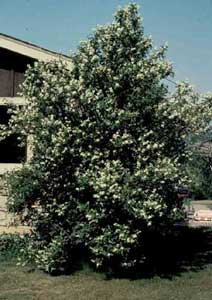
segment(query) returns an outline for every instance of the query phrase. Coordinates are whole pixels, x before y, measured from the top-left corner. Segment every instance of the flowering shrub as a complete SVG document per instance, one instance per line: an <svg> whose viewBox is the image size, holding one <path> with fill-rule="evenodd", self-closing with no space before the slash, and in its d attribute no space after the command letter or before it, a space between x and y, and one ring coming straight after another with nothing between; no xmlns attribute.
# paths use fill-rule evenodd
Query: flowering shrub
<svg viewBox="0 0 212 300"><path fill-rule="evenodd" d="M90 261L97 267L111 266L132 267L146 259L143 249L143 237L149 231L157 230L164 232L173 223L181 208L177 198L176 186L185 185L186 179L182 166L187 156L185 141L187 134L198 129L203 125L198 112L204 113L203 105L198 105L198 96L185 84L179 84L174 94L170 94L164 80L173 73L171 64L165 60L166 47L154 49L151 38L145 36L136 5L130 5L116 13L114 22L110 25L98 28L92 37L82 43L77 52L71 56L72 66L70 71L63 62L38 62L32 67L28 69L23 87L23 95L26 100L26 106L17 108L14 112L10 124L9 131L30 137L33 157L24 165L23 169L10 174L8 179L9 197L8 206L13 212L22 213L24 217L34 228L34 235L27 253L41 268L49 272L64 272L75 262L77 253L87 252Z"/></svg>
<svg viewBox="0 0 212 300"><path fill-rule="evenodd" d="M5 261L6 259L17 258L22 257L22 253L24 252L27 247L29 239L29 235L25 234L26 235L21 236L18 234L10 234L2 233L0 236L0 260Z"/></svg>

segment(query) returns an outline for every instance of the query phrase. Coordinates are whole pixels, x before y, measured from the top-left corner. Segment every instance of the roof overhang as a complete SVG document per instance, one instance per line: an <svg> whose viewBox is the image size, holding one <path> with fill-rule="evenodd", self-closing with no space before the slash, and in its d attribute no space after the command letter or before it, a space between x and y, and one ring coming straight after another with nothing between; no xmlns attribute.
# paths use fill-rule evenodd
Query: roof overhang
<svg viewBox="0 0 212 300"><path fill-rule="evenodd" d="M57 61L61 60L67 63L67 67L71 69L72 65L70 58L68 56L55 52L49 50L30 43L28 42L23 41L13 37L3 34L0 33L0 47L28 57L32 58L36 60L48 62L48 61L57 60Z"/></svg>

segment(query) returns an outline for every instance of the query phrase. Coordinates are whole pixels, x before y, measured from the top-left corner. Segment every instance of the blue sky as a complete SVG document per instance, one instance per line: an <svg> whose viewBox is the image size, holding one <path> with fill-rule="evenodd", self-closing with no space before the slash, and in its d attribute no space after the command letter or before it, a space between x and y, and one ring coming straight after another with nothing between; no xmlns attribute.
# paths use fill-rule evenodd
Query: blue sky
<svg viewBox="0 0 212 300"><path fill-rule="evenodd" d="M133 1L140 5L140 11L144 19L144 26L146 34L151 34L157 47L167 41L169 45L168 58L173 62L175 73L175 80L183 80L188 79L200 92L212 91L212 0L139 0ZM75 50L81 40L83 40L92 33L92 29L98 24L104 24L112 21L112 16L119 5L123 6L131 1L119 0L0 0L0 32L20 38L50 49L68 54L70 49Z"/></svg>

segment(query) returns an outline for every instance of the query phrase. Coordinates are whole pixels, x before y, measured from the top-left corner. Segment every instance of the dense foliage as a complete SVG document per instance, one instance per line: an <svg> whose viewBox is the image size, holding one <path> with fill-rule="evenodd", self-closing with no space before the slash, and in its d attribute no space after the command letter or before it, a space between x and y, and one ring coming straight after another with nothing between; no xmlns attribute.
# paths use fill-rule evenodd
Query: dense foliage
<svg viewBox="0 0 212 300"><path fill-rule="evenodd" d="M192 157L192 161L189 162L188 169L188 173L192 181L191 182L190 186L193 197L197 199L212 199L212 165L211 158L197 153L194 153Z"/></svg>
<svg viewBox="0 0 212 300"><path fill-rule="evenodd" d="M190 186L194 198L199 199L212 199L212 129L210 125L206 133L197 137L197 138L189 144L192 149L192 155L187 167L189 176L192 180Z"/></svg>
<svg viewBox="0 0 212 300"><path fill-rule="evenodd" d="M199 98L187 84L179 84L174 93L170 94L164 80L173 73L171 64L165 60L166 47L154 48L151 38L144 36L142 24L135 5L130 5L116 13L114 22L108 26L98 27L93 36L81 44L76 54L71 55L72 66L70 70L63 62L38 62L28 70L23 89L23 95L26 100L26 106L17 108L12 117L9 130L30 137L33 158L20 170L8 176L9 200L8 204L11 211L22 214L25 221L34 227L34 235L28 250L28 256L35 261L40 268L52 273L65 271L74 264L78 255L86 252L89 260L97 267L132 267L142 262L145 258L143 244L145 235L156 230L163 232L173 223L180 212L181 205L177 198L177 187L187 182L182 166L187 156L185 139L188 133L198 130L204 123L199 116L205 112L205 105L199 105Z"/></svg>
<svg viewBox="0 0 212 300"><path fill-rule="evenodd" d="M29 235L24 234L26 235L21 236L18 234L8 234L4 233L0 235L0 261L4 261L8 259L14 258L18 259L17 258L23 257L22 256L28 244L29 239Z"/></svg>

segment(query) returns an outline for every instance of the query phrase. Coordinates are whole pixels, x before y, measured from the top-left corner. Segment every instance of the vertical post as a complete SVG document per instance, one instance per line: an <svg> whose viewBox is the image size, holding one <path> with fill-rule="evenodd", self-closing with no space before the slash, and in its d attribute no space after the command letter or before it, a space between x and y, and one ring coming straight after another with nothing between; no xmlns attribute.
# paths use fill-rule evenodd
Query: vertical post
<svg viewBox="0 0 212 300"><path fill-rule="evenodd" d="M26 160L27 162L30 161L33 155L32 142L32 136L28 136L27 139L26 154Z"/></svg>

